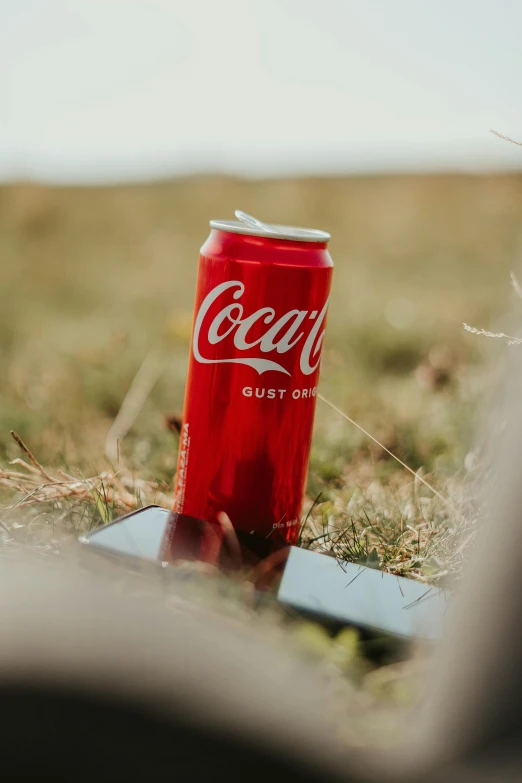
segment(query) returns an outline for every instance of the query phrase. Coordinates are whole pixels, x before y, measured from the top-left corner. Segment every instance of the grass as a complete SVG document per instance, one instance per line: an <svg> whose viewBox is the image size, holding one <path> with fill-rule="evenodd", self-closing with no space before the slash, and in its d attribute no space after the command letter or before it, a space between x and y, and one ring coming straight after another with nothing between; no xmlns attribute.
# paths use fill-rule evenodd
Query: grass
<svg viewBox="0 0 522 783"><path fill-rule="evenodd" d="M8 433L14 428L56 478L63 471L81 483L84 477L116 474L104 455L107 436L135 375L151 351L158 357L158 378L121 444L120 460L128 475L157 488L170 499L178 441L164 420L182 407L198 249L206 235L210 216L230 216L238 206L268 220L322 227L332 232L331 252L336 265L321 383L322 394L370 432L386 449L381 448L322 402L318 403L316 433L310 468L307 508L320 493L305 540L309 546L330 547L351 558L378 557L380 566L423 579L427 573L458 572L460 559L452 557L472 515L466 493L466 458L474 446L475 422L490 381L485 362L486 341L464 332L462 322L490 328L507 307L510 270L517 265L522 179L518 176L440 176L366 177L250 182L220 177L198 177L154 184L97 189L53 188L24 183L0 188L0 254L5 295L0 315L0 461L5 469L21 452ZM116 499L106 511L90 491L82 501L92 505L92 525L128 508ZM445 504L398 465L387 448L452 500ZM62 514L62 498L47 499ZM42 509L42 494L33 496Z"/></svg>
<svg viewBox="0 0 522 783"><path fill-rule="evenodd" d="M519 263L522 176L384 176L251 182L221 177L197 177L146 185L94 189L54 188L24 183L0 188L0 260L4 295L0 312L0 535L4 548L9 542L54 555L80 534L150 501L170 506L178 438L166 421L182 407L198 253L211 217L231 217L237 207L268 221L318 227L332 232L331 252L336 265L321 379L321 395L375 437L375 442L321 399L318 403L301 545L424 581L442 583L459 576L479 515L473 488L481 477L481 454L475 436L494 382L487 351L518 350L464 331L462 324L520 339L502 321L510 302L509 272ZM366 686L361 712L368 717L370 742L382 725L373 711L374 697L398 706L409 702L418 671L393 668L370 673L357 635L330 638L323 630L310 624L295 629L295 636L305 653ZM137 409L114 421L143 363L153 367ZM241 581L233 611L246 612L252 593ZM221 581L213 599L205 587L203 600L223 610L225 589ZM391 456L390 452L412 468L413 476ZM396 719L392 708L385 735ZM110 460L105 455L108 435L111 439Z"/></svg>

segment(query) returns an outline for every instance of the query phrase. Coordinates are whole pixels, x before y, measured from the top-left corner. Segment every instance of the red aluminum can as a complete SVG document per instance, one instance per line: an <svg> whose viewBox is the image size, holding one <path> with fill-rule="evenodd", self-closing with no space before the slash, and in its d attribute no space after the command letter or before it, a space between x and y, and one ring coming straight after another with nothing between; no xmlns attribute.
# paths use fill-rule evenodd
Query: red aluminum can
<svg viewBox="0 0 522 783"><path fill-rule="evenodd" d="M264 224L238 211L238 221L211 221L211 233L201 250L195 305L195 313L177 470L174 512L213 522L220 511L226 511L241 541L260 555L298 540L299 522L306 481L321 356L333 264L327 249L328 233L320 231Z"/></svg>

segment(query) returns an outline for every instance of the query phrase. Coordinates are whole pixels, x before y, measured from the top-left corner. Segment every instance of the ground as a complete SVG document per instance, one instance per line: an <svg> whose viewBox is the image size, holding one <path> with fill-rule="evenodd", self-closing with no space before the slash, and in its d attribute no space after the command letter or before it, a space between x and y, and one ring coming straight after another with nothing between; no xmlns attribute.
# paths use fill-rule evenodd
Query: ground
<svg viewBox="0 0 522 783"><path fill-rule="evenodd" d="M20 184L0 187L0 250L3 296L0 314L0 462L4 497L3 525L21 524L9 506L42 484L52 484L31 497L29 540L59 549L62 536L95 525L143 501L170 503L178 440L165 420L182 409L198 251L207 234L209 218L230 218L238 207L266 221L317 227L332 233L330 249L335 263L333 290L322 370L321 393L418 474L416 480L383 449L321 400L318 404L306 509L317 500L302 541L307 545L333 547L336 554L425 580L444 578L459 571L476 513L468 485L478 460L476 433L493 384L487 350L493 342L499 356L508 347L465 332L461 323L495 329L516 300L508 275L520 258L521 175L478 176L442 175L246 181L222 177L197 177L151 184L91 189ZM105 457L106 436L137 372L151 351L158 359L158 379L121 443L117 466ZM8 461L27 457L9 434L14 429L43 466L44 475ZM84 479L102 473L104 478L86 484ZM422 478L437 490L438 496L422 483Z"/></svg>
<svg viewBox="0 0 522 783"><path fill-rule="evenodd" d="M4 462L21 454L8 433L14 428L44 464L93 474L107 467L104 452L106 434L137 371L151 348L160 351L161 375L121 447L122 458L143 477L166 482L165 493L171 492L177 449L176 437L165 426L164 415L179 412L182 406L198 251L207 234L209 217L230 217L238 206L266 220L320 227L332 232L331 252L336 265L320 391L415 470L436 471L434 480L445 482L461 473L474 439L477 405L483 401L488 380L483 373L485 340L463 332L462 321L488 328L510 307L509 271L517 266L520 244L519 216L522 205L521 176L392 176L250 182L219 177L202 177L161 183L101 189L62 189L26 184L0 188L0 252L4 295L0 318L0 456ZM319 402L308 494L324 501L373 483L402 482L402 471L387 454L327 406Z"/></svg>

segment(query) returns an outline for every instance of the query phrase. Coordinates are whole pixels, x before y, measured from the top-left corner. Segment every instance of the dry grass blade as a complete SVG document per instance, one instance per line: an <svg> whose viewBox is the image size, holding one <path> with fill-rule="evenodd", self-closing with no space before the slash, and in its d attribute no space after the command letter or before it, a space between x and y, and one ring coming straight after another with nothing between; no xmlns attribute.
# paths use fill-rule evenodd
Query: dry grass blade
<svg viewBox="0 0 522 783"><path fill-rule="evenodd" d="M468 332L473 334L490 338L501 339L505 340L508 345L517 345L522 344L522 337L517 337L511 336L504 333L498 332L496 333L474 327L466 323L463 323L464 330Z"/></svg>
<svg viewBox="0 0 522 783"><path fill-rule="evenodd" d="M8 515L18 508L39 504L63 504L69 501L79 502L91 507L96 507L105 522L115 514L124 514L153 503L169 508L171 504L171 498L165 493L159 483L152 480L138 479L124 472L104 471L92 477L73 477L61 470L55 472L41 470L47 481L40 484L33 468L22 460L16 462L27 470L27 474L16 471L4 470L0 471L0 484L22 496L14 503L4 508L4 512L0 520L0 524L6 532L10 532L4 522ZM102 513L99 507L100 501L105 505Z"/></svg>
<svg viewBox="0 0 522 783"><path fill-rule="evenodd" d="M522 288L518 280L518 279L513 271L510 271L510 275L512 286L517 296L521 299L522 299Z"/></svg>
<svg viewBox="0 0 522 783"><path fill-rule="evenodd" d="M288 558L290 551L290 546L283 549L277 550L266 557L253 569L250 577L252 582L258 589L262 589L264 580L274 571L285 563Z"/></svg>
<svg viewBox="0 0 522 783"><path fill-rule="evenodd" d="M430 490L444 505L448 507L464 521L467 521L464 516L451 500L443 495L434 487L415 471L370 433L331 402L322 395L318 393L317 397L340 415L381 448L413 476L415 480L420 482Z"/></svg>
<svg viewBox="0 0 522 783"><path fill-rule="evenodd" d="M26 462L20 458L13 459L9 464L14 465L18 465L22 466L25 470L30 472L34 474L39 477L41 476L41 471L30 465ZM26 474L19 474L22 475Z"/></svg>
<svg viewBox="0 0 522 783"><path fill-rule="evenodd" d="M17 433L11 430L11 435L16 442L42 476L48 480L52 480L46 472L42 466L36 458L25 444Z"/></svg>
<svg viewBox="0 0 522 783"><path fill-rule="evenodd" d="M242 568L242 560L241 547L236 532L228 515L224 512L219 512L217 515L217 521L221 528L223 533L223 541L227 548L232 561L232 568L237 569Z"/></svg>
<svg viewBox="0 0 522 783"><path fill-rule="evenodd" d="M522 142L509 137L493 129L490 129L490 132L494 135L503 140L516 145L518 146L522 146Z"/></svg>
<svg viewBox="0 0 522 783"><path fill-rule="evenodd" d="M120 443L125 437L134 423L145 402L158 380L163 369L163 363L160 356L156 350L151 350L144 359L134 378L122 403L119 411L107 435L105 450L107 457L114 463L119 464Z"/></svg>

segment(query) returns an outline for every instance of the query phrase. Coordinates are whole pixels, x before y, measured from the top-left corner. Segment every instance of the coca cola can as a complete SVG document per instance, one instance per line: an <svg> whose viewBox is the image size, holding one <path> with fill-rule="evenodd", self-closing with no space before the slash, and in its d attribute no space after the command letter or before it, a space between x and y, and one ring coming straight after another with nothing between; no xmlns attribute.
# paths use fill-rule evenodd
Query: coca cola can
<svg viewBox="0 0 522 783"><path fill-rule="evenodd" d="M265 224L239 211L237 221L211 220L211 234L201 249L191 350L181 433L173 512L212 522L221 510L228 514L241 542L261 556L274 549L297 542L305 488L333 263L327 249L329 234L317 230Z"/></svg>

